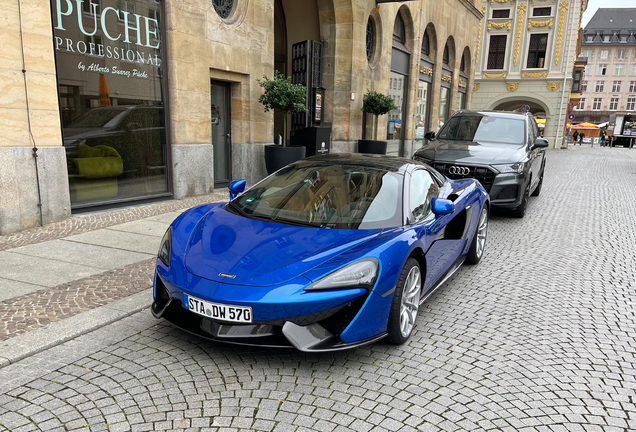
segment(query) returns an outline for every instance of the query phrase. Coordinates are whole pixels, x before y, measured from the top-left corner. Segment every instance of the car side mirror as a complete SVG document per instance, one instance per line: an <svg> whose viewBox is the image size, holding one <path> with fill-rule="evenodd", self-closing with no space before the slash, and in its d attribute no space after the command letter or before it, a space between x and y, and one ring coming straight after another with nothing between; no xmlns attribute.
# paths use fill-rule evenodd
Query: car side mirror
<svg viewBox="0 0 636 432"><path fill-rule="evenodd" d="M238 180L235 180L231 182L230 183L228 187L228 188L230 192L230 200L234 199L245 190L246 182L246 180L242 179Z"/></svg>
<svg viewBox="0 0 636 432"><path fill-rule="evenodd" d="M532 147L532 150L540 148L547 148L549 145L549 143L547 139L541 138L540 137L536 139Z"/></svg>
<svg viewBox="0 0 636 432"><path fill-rule="evenodd" d="M429 132L427 132L423 137L429 141L430 141L434 140L436 135L435 132L431 131Z"/></svg>
<svg viewBox="0 0 636 432"><path fill-rule="evenodd" d="M455 207L453 202L451 200L439 198L432 198L431 207L433 213L437 216L442 216L446 215L451 214L455 211Z"/></svg>

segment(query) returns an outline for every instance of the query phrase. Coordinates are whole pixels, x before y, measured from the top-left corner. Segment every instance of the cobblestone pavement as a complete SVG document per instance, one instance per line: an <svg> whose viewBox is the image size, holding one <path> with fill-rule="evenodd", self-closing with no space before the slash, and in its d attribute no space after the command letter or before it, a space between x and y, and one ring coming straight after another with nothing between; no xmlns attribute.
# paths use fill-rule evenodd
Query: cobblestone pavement
<svg viewBox="0 0 636 432"><path fill-rule="evenodd" d="M219 191L211 194L178 200L161 201L153 204L79 215L55 223L49 224L42 228L33 229L6 236L0 236L0 251L56 239L108 227L115 225L142 219L182 209L186 209L196 205L210 202L227 200L228 191Z"/></svg>
<svg viewBox="0 0 636 432"><path fill-rule="evenodd" d="M542 196L531 200L526 218L519 220L500 215L492 217L486 255L479 266L463 268L427 301L410 342L398 347L380 343L347 352L316 354L217 345L187 334L153 318L144 311L59 346L0 369L0 431L46 430L139 431L150 430L377 431L444 430L565 431L636 431L636 318L633 300L636 284L636 151L602 148L550 152Z"/></svg>
<svg viewBox="0 0 636 432"><path fill-rule="evenodd" d="M73 316L77 314L112 302L139 292L152 286L154 270L155 258L112 270L54 287L0 302L0 342L54 322Z"/></svg>

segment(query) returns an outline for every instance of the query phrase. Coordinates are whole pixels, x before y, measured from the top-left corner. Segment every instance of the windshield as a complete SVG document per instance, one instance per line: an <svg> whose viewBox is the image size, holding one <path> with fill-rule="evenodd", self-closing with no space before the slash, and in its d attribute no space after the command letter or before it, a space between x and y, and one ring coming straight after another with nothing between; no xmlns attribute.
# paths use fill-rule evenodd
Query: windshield
<svg viewBox="0 0 636 432"><path fill-rule="evenodd" d="M230 203L247 217L251 217L306 226L324 227L346 229L369 229L402 226L402 176L385 170L362 166L346 165L327 165L318 163L314 165L299 164L288 167L267 178Z"/></svg>
<svg viewBox="0 0 636 432"><path fill-rule="evenodd" d="M525 133L524 120L498 117L477 115L465 116L460 116L451 117L436 138L454 141L469 141L514 144L522 145L525 141Z"/></svg>
<svg viewBox="0 0 636 432"><path fill-rule="evenodd" d="M121 108L113 107L111 108L102 109L100 108L91 110L79 117L67 126L67 128L98 128L105 127L107 123L114 119L118 115L128 109L124 107Z"/></svg>

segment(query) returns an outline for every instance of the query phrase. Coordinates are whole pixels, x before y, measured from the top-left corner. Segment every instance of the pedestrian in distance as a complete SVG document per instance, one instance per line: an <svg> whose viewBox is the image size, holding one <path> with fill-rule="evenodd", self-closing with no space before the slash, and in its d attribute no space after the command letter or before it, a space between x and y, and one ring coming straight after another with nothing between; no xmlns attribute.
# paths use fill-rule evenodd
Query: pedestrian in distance
<svg viewBox="0 0 636 432"><path fill-rule="evenodd" d="M605 147L606 146L606 142L607 138L606 133L605 131L602 131L601 135L600 144L601 142L601 147Z"/></svg>
<svg viewBox="0 0 636 432"><path fill-rule="evenodd" d="M578 140L579 135L578 131L574 131L573 135L572 135L574 144L575 146Z"/></svg>
<svg viewBox="0 0 636 432"><path fill-rule="evenodd" d="M579 135L579 145L582 145L583 141L585 137L584 131L583 133L582 131Z"/></svg>

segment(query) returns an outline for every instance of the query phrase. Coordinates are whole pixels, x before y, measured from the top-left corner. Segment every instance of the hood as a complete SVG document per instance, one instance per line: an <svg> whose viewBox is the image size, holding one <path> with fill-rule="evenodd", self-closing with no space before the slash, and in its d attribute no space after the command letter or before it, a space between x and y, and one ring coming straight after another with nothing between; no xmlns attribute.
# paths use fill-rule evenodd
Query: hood
<svg viewBox="0 0 636 432"><path fill-rule="evenodd" d="M246 218L229 212L220 207L212 210L202 218L194 229L189 241L185 257L185 264L188 271L200 277L227 284L261 286L276 285L290 280L300 275L335 256L379 234L383 230L348 230L302 227L282 224Z"/></svg>
<svg viewBox="0 0 636 432"><path fill-rule="evenodd" d="M431 142L428 146L419 150L416 155L439 162L450 162L491 165L495 164L512 163L523 160L525 153L525 146L508 144L483 142L455 141L436 140Z"/></svg>
<svg viewBox="0 0 636 432"><path fill-rule="evenodd" d="M118 132L111 128L64 128L64 137L68 144L69 143L79 141L85 139L101 138L106 137L112 134Z"/></svg>

